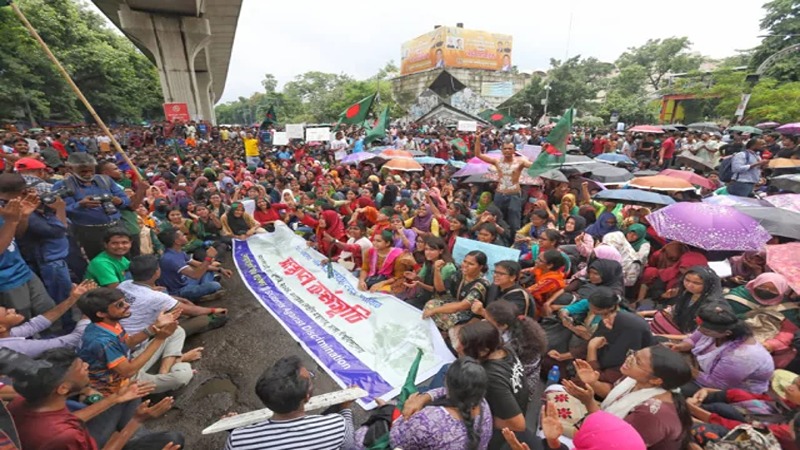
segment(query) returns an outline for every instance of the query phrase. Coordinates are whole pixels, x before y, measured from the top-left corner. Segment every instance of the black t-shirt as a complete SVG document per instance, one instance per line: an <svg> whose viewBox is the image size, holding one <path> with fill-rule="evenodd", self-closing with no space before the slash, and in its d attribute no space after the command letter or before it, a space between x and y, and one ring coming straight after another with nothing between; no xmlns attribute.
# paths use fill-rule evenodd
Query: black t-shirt
<svg viewBox="0 0 800 450"><path fill-rule="evenodd" d="M503 419L509 419L526 412L528 401L528 386L525 379L523 365L511 350L506 350L507 354L505 358L485 361L483 365L488 377L488 386L485 398L489 404L493 416Z"/></svg>
<svg viewBox="0 0 800 450"><path fill-rule="evenodd" d="M609 343L598 351L598 362L601 369L616 369L624 363L628 350L638 350L655 344L653 337L648 324L644 319L637 315L621 309L617 314L612 329L608 330L602 320L593 336L604 336Z"/></svg>
<svg viewBox="0 0 800 450"><path fill-rule="evenodd" d="M516 284L506 290L501 290L499 286L492 284L487 293L487 305L499 300L505 300L517 306L518 315L524 314L527 305L528 317L535 318L535 304L529 297L524 289L520 285Z"/></svg>

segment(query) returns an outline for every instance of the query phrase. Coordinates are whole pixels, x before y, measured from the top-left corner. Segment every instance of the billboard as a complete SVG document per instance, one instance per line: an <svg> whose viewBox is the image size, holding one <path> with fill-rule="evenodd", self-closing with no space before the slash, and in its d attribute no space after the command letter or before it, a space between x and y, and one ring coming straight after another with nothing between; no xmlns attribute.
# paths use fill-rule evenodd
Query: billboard
<svg viewBox="0 0 800 450"><path fill-rule="evenodd" d="M172 123L173 121L188 122L191 120L188 109L188 105L185 103L164 103L163 106L165 116L167 121Z"/></svg>
<svg viewBox="0 0 800 450"><path fill-rule="evenodd" d="M471 30L455 27L441 27L404 43L401 47L401 75L406 75L432 69L451 67L456 68L479 69L501 71L510 71L511 67L512 39L510 35Z"/></svg>

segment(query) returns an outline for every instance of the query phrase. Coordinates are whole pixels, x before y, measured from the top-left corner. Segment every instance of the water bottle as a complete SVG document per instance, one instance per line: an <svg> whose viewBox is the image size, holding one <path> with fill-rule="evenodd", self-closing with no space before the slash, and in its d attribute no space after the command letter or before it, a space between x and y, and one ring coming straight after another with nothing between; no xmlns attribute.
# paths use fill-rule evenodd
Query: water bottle
<svg viewBox="0 0 800 450"><path fill-rule="evenodd" d="M560 373L560 369L558 365L554 365L549 372L547 378L547 386L549 386L553 384L558 384L560 381L561 376Z"/></svg>

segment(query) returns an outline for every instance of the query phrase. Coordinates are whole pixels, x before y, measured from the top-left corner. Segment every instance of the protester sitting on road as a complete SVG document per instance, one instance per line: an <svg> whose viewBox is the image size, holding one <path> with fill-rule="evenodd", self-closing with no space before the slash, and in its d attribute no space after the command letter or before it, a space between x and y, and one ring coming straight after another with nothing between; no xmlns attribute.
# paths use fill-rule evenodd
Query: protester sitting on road
<svg viewBox="0 0 800 450"><path fill-rule="evenodd" d="M226 450L261 448L276 448L297 450L313 448L323 450L348 450L354 448L354 428L351 408L352 402L347 402L337 406L330 414L316 415L306 415L305 406L313 394L315 374L305 367L298 356L283 357L265 370L256 383L256 394L266 407L275 413L272 418L257 424L236 429L231 432L226 443Z"/></svg>
<svg viewBox="0 0 800 450"><path fill-rule="evenodd" d="M113 288L117 287L119 283L129 278L129 273L128 273L130 262L126 256L130 252L132 240L126 229L119 227L108 229L104 237L105 249L90 261L86 271L86 278L95 281L99 286Z"/></svg>
<svg viewBox="0 0 800 450"><path fill-rule="evenodd" d="M700 388L729 389L742 389L752 393L761 394L767 391L770 378L774 370L774 364L770 354L761 344L756 341L749 326L735 315L729 305L722 301L708 303L700 307L697 314L698 324L697 330L678 344L666 344L674 350L681 352L691 352L695 357L701 372L692 382L683 386L682 391L687 395L694 395Z"/></svg>
<svg viewBox="0 0 800 450"><path fill-rule="evenodd" d="M521 268L519 262L506 260L495 263L495 269L493 273L493 285L488 289L486 305L489 305L497 301L508 301L516 307L516 315L521 315L533 318L536 316L536 305L528 292L519 284L519 280L521 273ZM484 305L480 303L473 303L472 310L476 315L483 316Z"/></svg>
<svg viewBox="0 0 800 450"><path fill-rule="evenodd" d="M575 362L575 369L583 387L569 380L563 382L566 392L582 402L589 414L602 410L626 421L640 434L649 449L685 449L689 441L692 420L685 398L674 390L692 379L692 369L682 356L662 346L657 345L636 350L630 349L620 370L624 377L613 387L601 381L601 374L592 367L589 362L579 360ZM595 395L603 399L602 403L595 402Z"/></svg>
<svg viewBox="0 0 800 450"><path fill-rule="evenodd" d="M169 229L159 233L158 238L166 249L160 260L161 276L158 283L165 287L170 295L176 295L187 299L193 302L211 301L220 299L224 294L221 284L215 280L215 275L218 273L228 278L232 277L232 272L221 267L220 263L214 259L217 255L217 250L213 247L207 248L202 262L192 259L181 249L188 241L181 231L173 229Z"/></svg>
<svg viewBox="0 0 800 450"><path fill-rule="evenodd" d="M67 409L67 400L90 386L89 365L76 355L74 350L66 348L54 348L40 355L36 361L48 364L35 372L14 378L14 389L21 395L11 402L8 408L13 418L20 441L25 449L109 449L134 448L175 449L184 443L183 434L174 431L160 432L148 432L140 428L143 423L161 416L171 408L174 402L172 397L166 397L152 405L147 401L142 403L138 399L150 393L149 387L134 383L79 411L71 412Z"/></svg>
<svg viewBox="0 0 800 450"><path fill-rule="evenodd" d="M425 243L424 257L425 261L417 272L409 271L404 274L407 291L403 295L406 301L421 310L430 299L437 295L445 292L445 282L457 271L456 267L443 239L435 236L429 236L424 239Z"/></svg>
<svg viewBox="0 0 800 450"><path fill-rule="evenodd" d="M439 295L426 303L423 309L422 318L432 318L440 331L447 331L472 320L476 317L471 309L473 302L485 304L489 283L484 276L488 269L486 254L476 249L466 254L459 270L453 273L447 280L443 280L444 284L444 295ZM455 341L451 335L451 342Z"/></svg>
<svg viewBox="0 0 800 450"><path fill-rule="evenodd" d="M158 258L153 255L141 255L134 258L131 262L131 270L132 280L125 280L117 288L124 293L127 300L131 307L131 316L120 321L128 334L134 334L144 329L155 321L161 312L172 312L179 310L181 314L180 326L188 336L218 328L224 325L228 320L226 308L219 308L198 306L187 300L179 297L173 297L164 292L164 288L157 286L157 281L161 275Z"/></svg>
<svg viewBox="0 0 800 450"><path fill-rule="evenodd" d="M406 401L403 411L403 415L392 423L390 434L390 444L392 448L443 450L459 450L466 449L487 450L492 433L492 413L485 398L489 383L486 371L476 359L464 356L458 359L449 366L445 376L445 387L431 390L423 394L414 394ZM362 444L366 429L362 427L356 435L356 443ZM434 400L423 406L423 397L428 397Z"/></svg>
<svg viewBox="0 0 800 450"><path fill-rule="evenodd" d="M243 203L235 202L231 204L230 209L221 217L222 227L222 232L224 236L229 236L235 239L244 240L253 235L260 232L265 232L261 225L253 219L251 215L245 212Z"/></svg>
<svg viewBox="0 0 800 450"><path fill-rule="evenodd" d="M366 236L366 229L363 224L357 223L352 223L348 225L347 231L348 239L346 243L336 240L332 241L334 245L342 249L337 257L332 258L333 261L337 262L352 272L359 273L363 264L363 258L367 251L372 247L372 243Z"/></svg>
<svg viewBox="0 0 800 450"><path fill-rule="evenodd" d="M156 384L156 389L159 393L187 385L193 374L189 366L176 364L181 356L181 349L183 345L182 329L175 340L170 340L170 346L164 345L178 328L177 316L176 312L159 314L156 320L139 332L129 335L121 325L121 320L131 316L130 306L126 300L123 292L116 289L98 288L84 294L77 303L81 310L92 322L85 330L79 352L82 360L89 364L92 387L104 394L112 394L119 391L132 379L144 378ZM162 355L166 359L159 369L159 376L151 377L146 372L161 359ZM143 347L138 346L147 341Z"/></svg>
<svg viewBox="0 0 800 450"><path fill-rule="evenodd" d="M13 309L0 307L0 348L7 348L35 358L45 351L55 348L64 347L75 349L79 347L85 329L89 323L89 319L85 318L79 321L71 333L61 336L37 339L36 335L45 331L57 320L63 315L72 313L72 308L83 294L98 286L92 281L87 280L73 288L69 296L60 303L50 310L27 321L24 317Z"/></svg>

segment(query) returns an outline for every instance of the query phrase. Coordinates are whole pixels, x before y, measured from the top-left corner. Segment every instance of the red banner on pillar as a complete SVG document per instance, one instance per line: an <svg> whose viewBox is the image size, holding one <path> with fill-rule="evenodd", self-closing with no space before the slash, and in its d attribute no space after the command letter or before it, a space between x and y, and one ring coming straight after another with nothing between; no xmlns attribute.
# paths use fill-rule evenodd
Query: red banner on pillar
<svg viewBox="0 0 800 450"><path fill-rule="evenodd" d="M187 103L164 103L163 106L165 116L167 121L170 122L180 121L181 122L189 122L191 118L190 117Z"/></svg>

